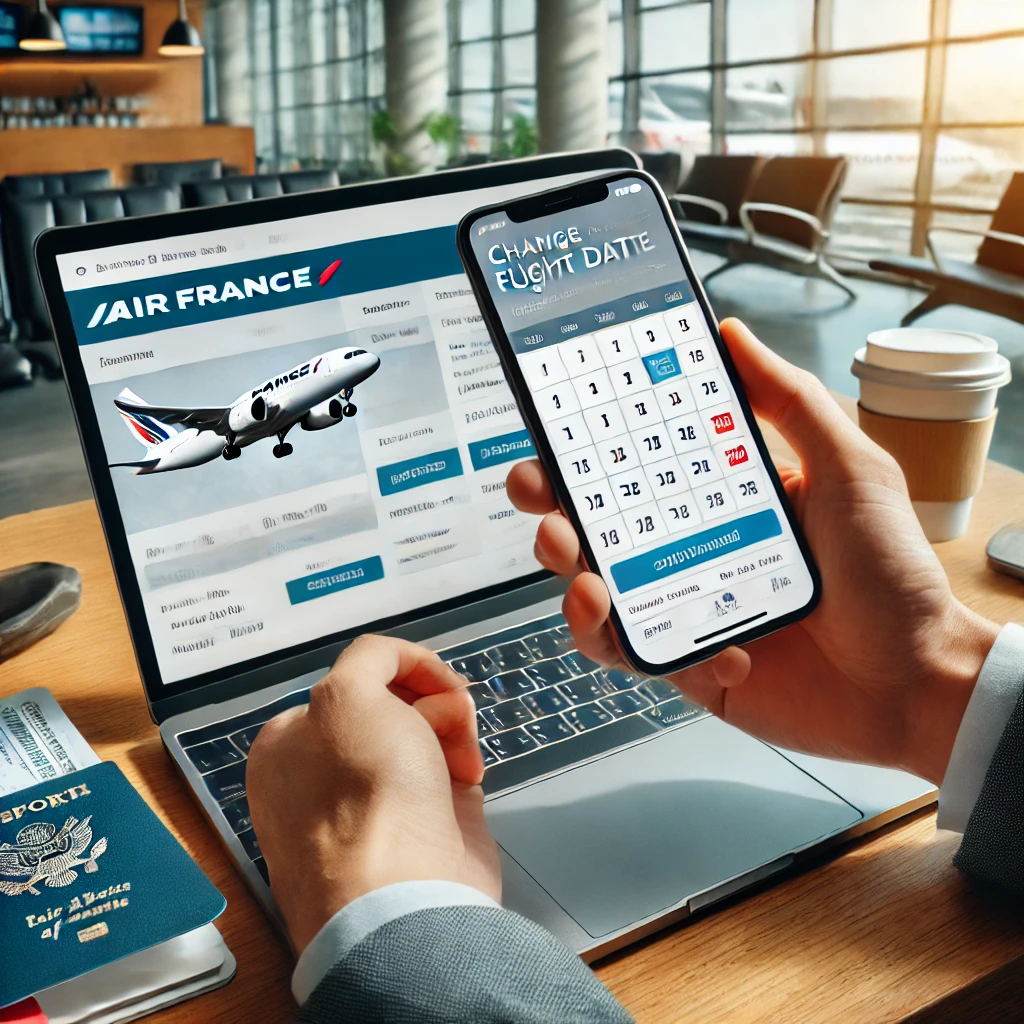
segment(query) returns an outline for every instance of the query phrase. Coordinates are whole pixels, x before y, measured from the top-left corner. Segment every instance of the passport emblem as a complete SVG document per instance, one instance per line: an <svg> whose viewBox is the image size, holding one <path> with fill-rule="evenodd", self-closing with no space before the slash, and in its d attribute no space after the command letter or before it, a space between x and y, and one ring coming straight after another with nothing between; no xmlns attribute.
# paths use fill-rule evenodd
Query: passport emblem
<svg viewBox="0 0 1024 1024"><path fill-rule="evenodd" d="M97 859L107 850L107 839L103 836L95 842L86 855L85 850L93 840L92 815L80 821L74 816L69 817L59 831L54 824L47 822L34 822L25 826L17 833L14 844L0 843L0 877L0 893L15 896L28 892L38 896L42 893L36 886L41 883L50 888L70 885L79 877L76 868L83 867L88 874L98 871ZM22 881L8 881L12 878L26 880Z"/></svg>

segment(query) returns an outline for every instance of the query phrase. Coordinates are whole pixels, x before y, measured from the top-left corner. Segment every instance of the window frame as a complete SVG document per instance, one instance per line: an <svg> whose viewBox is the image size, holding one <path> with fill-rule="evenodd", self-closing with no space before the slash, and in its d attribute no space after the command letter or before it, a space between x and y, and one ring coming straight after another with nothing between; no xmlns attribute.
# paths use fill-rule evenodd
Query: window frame
<svg viewBox="0 0 1024 1024"><path fill-rule="evenodd" d="M658 80L696 71L711 74L710 117L710 152L725 153L727 136L750 135L811 136L813 153L825 155L828 132L886 133L915 132L921 136L912 199L884 199L851 193L842 196L843 204L910 209L914 213L910 247L912 255L925 255L928 230L934 213L992 214L994 206L971 203L952 203L936 199L934 182L938 139L943 132L971 129L1024 129L1024 121L942 120L946 80L946 58L951 45L1024 38L1024 26L996 31L951 34L948 27L952 0L931 0L928 35L926 39L846 48L831 47L833 0L814 0L813 46L809 51L776 57L731 61L727 59L727 0L679 0L659 5L660 10L710 4L710 62L683 63L670 69L645 70L641 65L642 8L639 0L621 0L621 16L610 14L610 30L623 32L623 72L609 76L609 84L621 83L623 102L622 138L628 139L638 130L640 86L646 80ZM825 118L825 74L829 62L843 58L905 52L923 50L925 57L921 119L909 123L830 125ZM725 79L728 72L745 68L804 63L808 69L807 109L811 112L809 123L790 127L750 126L727 127Z"/></svg>
<svg viewBox="0 0 1024 1024"><path fill-rule="evenodd" d="M504 27L504 0L491 0L491 31L489 35L463 38L461 34L461 14L462 0L448 0L449 51L448 72L449 78L448 99L449 111L459 118L464 141L467 135L463 122L463 98L474 95L493 95L488 155L494 155L506 141L504 96L508 92L532 91L536 96L536 72L531 83L507 81L504 57L504 43L511 39L536 39L536 19L532 29L505 32ZM491 47L491 81L485 86L464 86L463 81L463 50L468 45L477 45L488 42Z"/></svg>
<svg viewBox="0 0 1024 1024"><path fill-rule="evenodd" d="M309 30L292 35L292 62L283 68L278 4L272 0L248 0L249 81L252 92L254 126L268 117L272 128L271 139L256 139L257 153L269 153L260 171L287 171L295 160L302 167L334 167L350 163L368 163L372 157L371 119L384 102L383 90L371 91L371 61L383 61L383 38L377 46L370 43L370 7L383 0L324 0L327 29L327 43L323 60L313 60L312 45L307 45L305 57L297 51L311 39ZM302 115L315 116L315 111L322 109L336 113L340 124L342 111L360 107L364 113L360 132L339 132L320 134L321 154L302 152ZM320 101L295 97L289 104L281 101L281 76L311 74L322 67L327 77L327 99ZM339 53L337 43L338 19L342 8L348 8L348 17L355 20L355 45L345 56ZM260 2L267 3L269 10L268 38L262 41L256 24L255 7ZM342 98L341 76L355 65L359 84L355 95ZM257 106L256 80L265 76L270 79L270 110ZM291 118L291 134L296 142L296 152L285 152L282 142L284 118ZM270 52L270 67L257 69L256 53L268 43ZM353 154L342 156L347 144L354 149Z"/></svg>

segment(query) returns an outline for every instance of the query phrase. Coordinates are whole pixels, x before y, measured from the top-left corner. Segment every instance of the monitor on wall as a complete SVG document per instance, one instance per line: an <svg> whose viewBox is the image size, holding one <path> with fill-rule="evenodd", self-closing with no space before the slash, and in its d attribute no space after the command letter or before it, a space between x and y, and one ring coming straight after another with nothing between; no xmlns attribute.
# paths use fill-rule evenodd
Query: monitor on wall
<svg viewBox="0 0 1024 1024"><path fill-rule="evenodd" d="M21 4L0 0L0 53L18 51L18 40L20 27L24 9Z"/></svg>
<svg viewBox="0 0 1024 1024"><path fill-rule="evenodd" d="M67 44L67 52L83 54L112 54L137 55L142 53L143 43L143 8L135 6L62 6L57 13Z"/></svg>

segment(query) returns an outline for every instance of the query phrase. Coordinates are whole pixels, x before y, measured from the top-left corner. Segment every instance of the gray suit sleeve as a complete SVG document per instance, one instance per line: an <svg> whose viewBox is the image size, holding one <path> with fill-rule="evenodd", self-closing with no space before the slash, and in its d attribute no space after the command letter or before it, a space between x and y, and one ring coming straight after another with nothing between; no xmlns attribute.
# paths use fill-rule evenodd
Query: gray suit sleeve
<svg viewBox="0 0 1024 1024"><path fill-rule="evenodd" d="M366 937L329 971L299 1011L298 1024L510 1024L628 1024L632 1019L580 959L544 929L517 914L497 907L453 906L418 911L390 921Z"/></svg>
<svg viewBox="0 0 1024 1024"><path fill-rule="evenodd" d="M1003 733L987 772L980 795L970 815L961 845L954 860L956 866L970 876L1024 898L1024 693L1022 693Z"/></svg>

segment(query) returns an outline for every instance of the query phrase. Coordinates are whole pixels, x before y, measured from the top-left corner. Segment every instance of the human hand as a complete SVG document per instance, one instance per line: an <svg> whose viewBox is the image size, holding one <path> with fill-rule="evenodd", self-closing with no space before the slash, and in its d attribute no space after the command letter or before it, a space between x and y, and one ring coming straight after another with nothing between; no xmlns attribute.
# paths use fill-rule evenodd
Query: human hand
<svg viewBox="0 0 1024 1024"><path fill-rule="evenodd" d="M830 757L904 768L937 784L943 779L959 725L983 662L999 630L954 598L943 568L925 538L910 503L904 478L895 460L858 430L818 380L772 353L738 320L726 319L720 328L755 413L776 427L797 454L801 465L778 465L779 473L822 575L822 599L815 611L801 622L670 677L684 695L735 726L781 746ZM626 663L608 622L610 595L601 577L581 570L579 542L569 520L562 515L539 462L517 463L506 481L509 498L523 511L546 515L538 530L535 552L541 563L559 575L574 576L562 609L582 653L605 665Z"/></svg>
<svg viewBox="0 0 1024 1024"><path fill-rule="evenodd" d="M481 784L484 768L477 738L474 705L462 679L433 652L406 641L380 636L363 636L345 650L326 677L312 688L308 707L291 708L263 726L249 753L247 787L252 822L270 873L274 894L299 954L334 913L363 894L392 883L413 880L450 880L471 886L498 900L502 891L497 848L485 825Z"/></svg>

